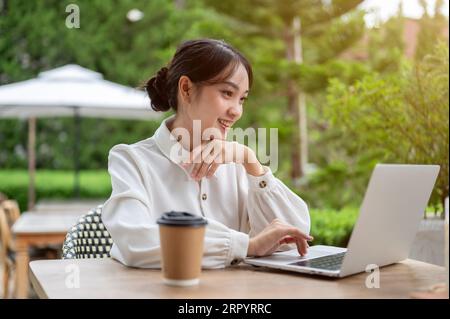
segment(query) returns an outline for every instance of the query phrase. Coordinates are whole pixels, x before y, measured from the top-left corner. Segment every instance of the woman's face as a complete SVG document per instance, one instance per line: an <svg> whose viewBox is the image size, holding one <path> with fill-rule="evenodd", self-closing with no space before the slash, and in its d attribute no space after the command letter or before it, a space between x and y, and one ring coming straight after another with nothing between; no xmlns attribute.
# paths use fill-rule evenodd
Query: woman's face
<svg viewBox="0 0 450 319"><path fill-rule="evenodd" d="M193 120L200 120L202 133L208 128L208 136L211 131L216 132L215 138L226 139L227 133L231 126L241 117L243 110L243 104L249 92L249 81L247 71L243 65L239 64L232 76L220 83L202 86L197 91L189 109L190 117Z"/></svg>

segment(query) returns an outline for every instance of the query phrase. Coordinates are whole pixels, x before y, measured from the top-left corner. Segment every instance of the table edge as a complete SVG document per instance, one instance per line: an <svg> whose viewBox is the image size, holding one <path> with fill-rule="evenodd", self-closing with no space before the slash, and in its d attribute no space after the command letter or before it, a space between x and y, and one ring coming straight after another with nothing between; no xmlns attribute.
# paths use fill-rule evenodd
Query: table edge
<svg viewBox="0 0 450 319"><path fill-rule="evenodd" d="M40 299L49 299L49 298L39 281L34 273L34 272L31 264L35 261L33 261L29 263L29 268L30 270L29 275L30 281L35 291Z"/></svg>

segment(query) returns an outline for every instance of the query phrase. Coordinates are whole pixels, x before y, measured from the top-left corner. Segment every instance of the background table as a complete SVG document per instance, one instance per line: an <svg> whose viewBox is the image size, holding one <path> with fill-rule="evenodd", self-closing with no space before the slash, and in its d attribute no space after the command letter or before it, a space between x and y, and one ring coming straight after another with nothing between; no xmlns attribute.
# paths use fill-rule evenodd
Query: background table
<svg viewBox="0 0 450 319"><path fill-rule="evenodd" d="M83 200L79 199L72 200L41 200L34 206L33 211L46 212L58 212L83 211L87 212L91 209L95 208L99 205L104 203L107 199L92 199L88 200L84 199Z"/></svg>
<svg viewBox="0 0 450 319"><path fill-rule="evenodd" d="M172 287L162 284L161 270L139 269L126 267L110 258L103 259L55 260L34 261L30 263L30 277L38 296L42 298L213 298L408 298L411 292L426 288L434 284L445 280L445 268L412 260L408 260L380 269L380 288L367 289L365 283L368 273L363 273L341 279L326 278L241 265L218 270L206 270L202 272L200 285L186 288ZM79 275L79 288L72 287Z"/></svg>
<svg viewBox="0 0 450 319"><path fill-rule="evenodd" d="M77 221L81 215L87 213L87 211L55 211L47 212L44 211L40 212L24 212L14 224L12 230L15 236L16 258L15 285L15 298L26 298L28 294L29 283L28 280L28 271L29 255L28 251L30 246L39 246L58 245L62 244L68 231Z"/></svg>

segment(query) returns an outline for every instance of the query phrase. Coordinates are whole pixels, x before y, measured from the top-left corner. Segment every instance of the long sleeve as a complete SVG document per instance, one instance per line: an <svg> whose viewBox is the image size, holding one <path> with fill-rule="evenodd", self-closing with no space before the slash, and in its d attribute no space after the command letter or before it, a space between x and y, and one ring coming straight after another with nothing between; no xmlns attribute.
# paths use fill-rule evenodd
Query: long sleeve
<svg viewBox="0 0 450 319"><path fill-rule="evenodd" d="M252 237L260 232L275 219L277 218L288 224L296 227L308 235L310 231L310 218L307 204L297 195L289 189L286 185L273 175L269 168L265 166L266 172L263 176L253 176L243 172L246 176L245 185L248 191L246 194L245 208L247 212L248 216L250 235Z"/></svg>
<svg viewBox="0 0 450 319"><path fill-rule="evenodd" d="M124 264L128 266L144 268L161 268L161 257L159 235L159 227L156 221L162 214L154 211L154 202L158 198L151 198L152 182L148 174L143 174L142 160L128 145L118 145L111 150L109 156L108 170L111 177L112 187L112 194L103 207L102 219L114 242L111 252L111 256ZM249 239L247 234L233 230L221 223L212 219L208 219L208 224L206 229L204 245L204 256L202 262L202 268L220 268L228 266L236 259L241 259L246 256ZM161 194L162 198L169 194ZM178 207L183 204L178 203Z"/></svg>

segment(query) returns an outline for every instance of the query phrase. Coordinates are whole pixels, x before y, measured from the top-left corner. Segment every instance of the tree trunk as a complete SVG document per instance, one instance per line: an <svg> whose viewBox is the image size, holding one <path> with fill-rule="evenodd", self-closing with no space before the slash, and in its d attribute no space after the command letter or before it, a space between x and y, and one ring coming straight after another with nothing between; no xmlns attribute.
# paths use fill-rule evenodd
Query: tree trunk
<svg viewBox="0 0 450 319"><path fill-rule="evenodd" d="M305 94L299 85L295 80L290 79L288 83L288 104L290 116L294 117L295 127L293 141L293 146L291 156L292 165L291 172L291 178L295 181L304 176L308 155L307 120ZM292 22L292 26L287 30L285 39L286 45L286 54L288 60L299 64L303 63L301 36L301 28L300 17L295 17Z"/></svg>
<svg viewBox="0 0 450 319"><path fill-rule="evenodd" d="M174 4L177 9L182 10L185 8L185 0L174 0Z"/></svg>

